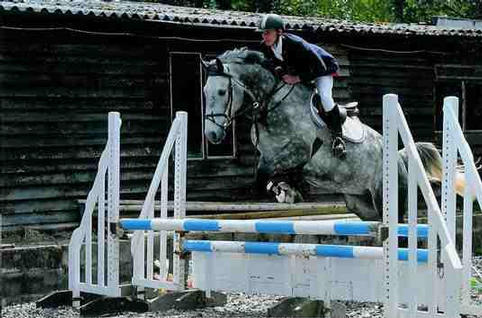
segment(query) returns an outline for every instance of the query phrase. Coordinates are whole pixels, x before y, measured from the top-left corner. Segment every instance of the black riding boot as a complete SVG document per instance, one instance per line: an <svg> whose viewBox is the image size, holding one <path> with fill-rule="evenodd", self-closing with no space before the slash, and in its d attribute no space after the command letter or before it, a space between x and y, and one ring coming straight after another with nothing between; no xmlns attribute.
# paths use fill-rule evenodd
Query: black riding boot
<svg viewBox="0 0 482 318"><path fill-rule="evenodd" d="M336 103L335 106L331 111L325 113L326 115L328 128L331 130L333 138L332 149L334 156L343 159L346 155L346 148L345 143L342 137L342 120L340 114L339 106Z"/></svg>

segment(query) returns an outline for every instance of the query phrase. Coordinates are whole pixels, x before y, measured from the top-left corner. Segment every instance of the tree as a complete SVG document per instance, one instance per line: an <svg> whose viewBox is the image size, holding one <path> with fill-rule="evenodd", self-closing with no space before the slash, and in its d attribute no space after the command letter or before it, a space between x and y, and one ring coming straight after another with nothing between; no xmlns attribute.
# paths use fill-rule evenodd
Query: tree
<svg viewBox="0 0 482 318"><path fill-rule="evenodd" d="M403 22L404 20L404 12L405 0L393 0L394 4L395 21L398 22Z"/></svg>
<svg viewBox="0 0 482 318"><path fill-rule="evenodd" d="M256 12L271 12L288 15L307 16L315 16L364 22L390 22L407 23L430 22L433 16L441 15L464 18L482 19L482 0L156 0L150 1L178 5Z"/></svg>

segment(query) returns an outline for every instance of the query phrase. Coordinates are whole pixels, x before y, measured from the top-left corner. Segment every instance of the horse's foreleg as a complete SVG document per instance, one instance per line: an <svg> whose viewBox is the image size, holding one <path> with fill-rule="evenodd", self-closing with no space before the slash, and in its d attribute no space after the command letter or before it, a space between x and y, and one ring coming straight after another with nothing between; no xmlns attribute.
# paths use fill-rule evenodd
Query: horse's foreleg
<svg viewBox="0 0 482 318"><path fill-rule="evenodd" d="M258 173L257 184L259 185L263 184L265 188L263 191L267 191L273 193L275 196L277 201L283 203L290 203L299 202L303 200L301 193L297 188L301 185L302 179L302 175L304 163L300 164L297 166L290 166L284 167L278 162L276 165L274 160L269 161L262 157L261 156L258 166Z"/></svg>
<svg viewBox="0 0 482 318"><path fill-rule="evenodd" d="M374 206L374 202L372 196L368 191L366 194L360 195L356 195L344 194L345 203L349 212L354 213L361 219L365 221L380 221L380 216L377 210Z"/></svg>

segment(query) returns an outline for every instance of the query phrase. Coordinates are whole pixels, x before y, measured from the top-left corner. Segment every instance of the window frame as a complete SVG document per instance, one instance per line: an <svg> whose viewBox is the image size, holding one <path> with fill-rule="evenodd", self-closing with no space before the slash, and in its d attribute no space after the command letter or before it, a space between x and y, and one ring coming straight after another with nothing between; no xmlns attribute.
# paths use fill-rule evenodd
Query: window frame
<svg viewBox="0 0 482 318"><path fill-rule="evenodd" d="M473 134L482 133L482 129L466 129L467 105L467 84L477 83L478 84L482 82L482 77L458 75L441 75L440 73L444 69L450 69L459 71L461 74L464 69L471 69L478 68L482 69L481 65L446 64L436 64L434 67L435 82L434 80L434 108L435 117L434 119L435 133L442 133L442 130L437 130L437 115L442 116L441 114L437 114L437 107L436 103L438 98L437 85L439 83L452 83L459 86L461 93L461 97L459 100L459 107L461 122L460 124L463 132Z"/></svg>

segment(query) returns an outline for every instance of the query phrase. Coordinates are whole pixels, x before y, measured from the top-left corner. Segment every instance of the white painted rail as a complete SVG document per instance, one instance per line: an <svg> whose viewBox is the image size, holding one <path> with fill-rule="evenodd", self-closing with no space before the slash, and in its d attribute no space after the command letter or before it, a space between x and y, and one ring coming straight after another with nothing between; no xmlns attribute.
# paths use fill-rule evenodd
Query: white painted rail
<svg viewBox="0 0 482 318"><path fill-rule="evenodd" d="M459 301L460 293L462 266L448 227L429 182L412 136L398 101L398 95L388 94L383 99L384 171L384 209L383 222L389 227L389 239L384 243L385 253L385 288L386 292L385 307L385 317L394 318L403 316L414 317L421 315L428 317L457 317L460 313L460 305ZM408 217L409 221L408 240L409 275L407 280L403 282L399 280L397 259L398 241L397 229L398 225L399 173L399 166L398 141L399 135L408 153ZM428 242L428 266L431 278L431 287L433 291L428 300L428 310L421 313L418 308L421 303L417 296L417 291L420 286L416 274L417 263L416 259L417 251L416 231L417 213L417 188L419 188L427 206L428 222L430 226ZM410 286L414 291L407 303L402 304L398 295L399 285L403 283ZM439 249L438 243L440 241L441 257L436 253ZM445 308L443 315L439 313L439 308ZM406 310L401 310L402 305L408 305ZM444 275L440 274L442 270L439 266L443 266Z"/></svg>
<svg viewBox="0 0 482 318"><path fill-rule="evenodd" d="M124 230L169 231L199 231L229 233L254 233L277 234L299 234L349 236L362 236L379 237L381 222L369 221L327 220L297 221L255 220L232 220L210 219L212 220L189 218L191 219L169 219L163 218L141 219L131 219L128 218L120 220L120 225ZM417 225L417 239L425 239L428 235L428 226L424 223ZM408 236L408 226L405 224L398 224L398 236L403 237Z"/></svg>
<svg viewBox="0 0 482 318"><path fill-rule="evenodd" d="M463 215L461 228L463 229L462 244L463 248L462 253L463 274L462 283L462 312L469 314L478 314L482 313L482 306L478 306L471 304L470 291L470 284L472 264L472 234L473 202L475 198L482 207L482 183L477 169L475 165L472 152L464 136L458 120L458 115L459 101L457 97L446 97L444 101L443 114L443 154L444 160L442 188L442 212L446 219L452 240L456 242L456 191L453 189L458 189L463 195ZM458 166L458 157L462 162L462 166Z"/></svg>
<svg viewBox="0 0 482 318"><path fill-rule="evenodd" d="M119 244L118 239L114 233L119 217L119 183L120 133L121 121L119 112L110 112L108 116L108 137L106 145L98 164L98 171L93 186L88 195L80 225L73 233L69 245L69 288L73 293L73 302L75 306L80 306L80 292L85 292L115 297L120 296L119 277ZM92 218L96 205L98 222L97 231L97 245L93 240ZM96 247L97 263L94 267L93 260L94 256L92 248L94 244ZM94 270L97 270L96 281L93 280ZM107 196L107 214L104 208ZM107 175L107 190L105 187ZM106 252L107 261L104 256ZM82 263L82 254L84 255Z"/></svg>
<svg viewBox="0 0 482 318"><path fill-rule="evenodd" d="M160 218L167 219L168 192L169 158L174 149L174 219L180 219L185 217L186 205L187 134L187 112L177 112L164 146L137 222L154 218L154 211L155 197L160 187L161 214ZM156 244L153 231L147 231L147 244L144 231L139 231L134 234L131 244L131 252L133 256L133 271L132 284L138 287L138 292L142 292L142 288L146 287L153 288L166 288L172 290L181 290L185 289L184 261L180 256L180 250L179 233L174 233L173 240L173 274L172 281L169 277L167 265L167 232L163 231L158 238L159 246L159 254L155 253L154 248ZM159 255L159 276L154 278L154 269L155 255Z"/></svg>
<svg viewBox="0 0 482 318"><path fill-rule="evenodd" d="M249 232L258 233L342 235L375 236L379 231L380 222L297 221L221 220L185 219L186 199L187 113L178 112L168 136L138 219L119 220L119 158L120 118L118 113L109 113L109 138L99 163L99 169L86 203L81 225L74 231L69 247L69 287L73 292L74 301L78 304L80 291L115 297L120 296L119 277L119 244L114 225L135 231L131 247L134 263L132 283L141 293L145 287L178 290L186 289L184 252L192 252L194 286L206 291L242 291L250 293L261 292L277 295L310 297L327 301L334 299L362 301L385 301L385 317L459 317L459 313L470 314L480 310L468 302L471 254L472 206L473 197L482 202L482 186L470 150L456 119L456 112L446 106L444 122L444 166L443 195L448 203L439 208L407 124L395 95L385 95L384 100L384 195L383 226L387 226L389 238L382 247L332 246L317 244L184 240L182 236L185 231ZM463 263L459 258L455 249L455 187L462 178L457 168L457 152L464 162L464 238ZM408 224L398 224L399 167L398 136L408 150ZM175 150L174 171L174 219L167 219L168 201L169 155ZM417 191L419 187L428 208L428 224L417 224ZM173 277L168 276L167 233L173 233ZM97 203L98 209L97 233L105 233L97 237L97 249L93 249L92 217ZM161 202L160 217L154 214L154 200L159 191ZM408 236L408 249L397 248L399 236ZM427 238L427 250L416 248L419 238ZM159 265L159 276L154 275L156 257ZM447 99L446 104L455 105L454 99ZM421 311L420 306L426 306L429 310ZM94 259L100 267L95 268Z"/></svg>

